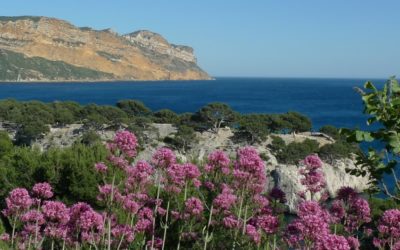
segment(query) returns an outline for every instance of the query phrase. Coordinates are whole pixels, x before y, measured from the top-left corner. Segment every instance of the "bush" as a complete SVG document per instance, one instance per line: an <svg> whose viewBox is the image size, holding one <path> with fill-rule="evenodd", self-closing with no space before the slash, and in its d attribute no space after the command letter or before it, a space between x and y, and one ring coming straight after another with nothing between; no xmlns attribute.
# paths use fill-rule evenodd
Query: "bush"
<svg viewBox="0 0 400 250"><path fill-rule="evenodd" d="M319 145L317 141L309 139L306 139L302 142L293 142L283 147L281 151L277 152L276 157L278 161L279 162L287 164L297 164L300 160L304 158L308 155L315 153L318 153L319 149Z"/></svg>
<svg viewBox="0 0 400 250"><path fill-rule="evenodd" d="M147 116L151 114L151 110L143 104L143 102L135 100L122 100L118 102L117 102L116 106L122 110L130 116Z"/></svg>
<svg viewBox="0 0 400 250"><path fill-rule="evenodd" d="M176 113L168 109L163 109L158 111L153 114L154 118L154 121L157 123L165 123L174 124L178 123L179 117Z"/></svg>
<svg viewBox="0 0 400 250"><path fill-rule="evenodd" d="M11 140L11 139L6 131L0 131L0 158L1 158L10 152L13 148L13 144Z"/></svg>
<svg viewBox="0 0 400 250"><path fill-rule="evenodd" d="M179 126L177 131L174 135L173 137L168 137L163 140L174 148L180 150L181 152L185 152L189 149L190 149L193 144L197 142L196 135L194 129L188 126L182 125L183 126Z"/></svg>
<svg viewBox="0 0 400 250"><path fill-rule="evenodd" d="M269 133L268 122L268 118L266 115L258 114L247 114L249 115L244 115L240 116L239 121L239 127L237 132L235 133L238 137L246 139L247 141L251 143L260 142L266 139Z"/></svg>
<svg viewBox="0 0 400 250"><path fill-rule="evenodd" d="M341 139L340 138L339 130L335 127L330 125L324 125L326 126L322 126L319 130L320 132L325 134L331 137L335 140Z"/></svg>
<svg viewBox="0 0 400 250"><path fill-rule="evenodd" d="M319 156L323 159L327 161L331 162L336 159L344 158L349 157L350 154L358 152L358 149L356 145L352 145L352 144L341 141L337 141L337 142L330 144L326 144L319 149Z"/></svg>
<svg viewBox="0 0 400 250"><path fill-rule="evenodd" d="M211 129L215 132L217 132L221 126L230 126L234 122L238 115L231 109L231 107L226 104L222 103L210 103L200 109L196 114L200 122L203 122L206 127L204 129Z"/></svg>

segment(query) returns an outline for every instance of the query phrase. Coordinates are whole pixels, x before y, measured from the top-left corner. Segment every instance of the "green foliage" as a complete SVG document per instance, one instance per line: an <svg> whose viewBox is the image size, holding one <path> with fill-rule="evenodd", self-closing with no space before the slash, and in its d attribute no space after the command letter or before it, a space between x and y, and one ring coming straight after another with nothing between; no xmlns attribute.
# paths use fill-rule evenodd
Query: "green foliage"
<svg viewBox="0 0 400 250"><path fill-rule="evenodd" d="M308 154L318 153L319 149L319 145L317 141L309 139L306 139L302 142L292 142L287 145L282 146L282 141L278 139L273 139L271 147L270 147L279 162L287 164L297 164L300 160L305 158Z"/></svg>
<svg viewBox="0 0 400 250"><path fill-rule="evenodd" d="M147 116L151 114L151 110L143 104L143 102L135 100L121 100L115 105L119 108L131 116Z"/></svg>
<svg viewBox="0 0 400 250"><path fill-rule="evenodd" d="M215 132L217 132L221 126L230 126L236 119L237 115L231 108L231 107L226 104L222 103L210 103L203 107L197 112L197 116L200 122L204 123L206 129L211 129Z"/></svg>
<svg viewBox="0 0 400 250"><path fill-rule="evenodd" d="M368 200L371 210L371 214L373 221L377 221L382 216L383 212L389 209L400 209L400 205L394 200L388 199L384 199L373 197Z"/></svg>
<svg viewBox="0 0 400 250"><path fill-rule="evenodd" d="M288 113L281 115L282 120L287 122L289 131L294 132L306 132L311 130L312 125L311 120L307 117L297 112L288 112Z"/></svg>
<svg viewBox="0 0 400 250"><path fill-rule="evenodd" d="M23 123L21 127L18 131L16 135L16 140L17 144L22 145L30 145L32 141L40 138L46 133L49 131L49 126L43 122L39 119L35 120Z"/></svg>
<svg viewBox="0 0 400 250"><path fill-rule="evenodd" d="M95 162L105 161L107 152L104 146L99 143L87 146L80 144L75 144L69 148L62 149L54 148L42 153L38 150L25 147L16 147L4 156L0 158L0 199L3 200L10 190L17 187L31 188L37 182L41 182L46 181L52 184L55 190L55 194L61 199L69 203L86 200L93 204L96 202L97 188L99 177L94 169Z"/></svg>
<svg viewBox="0 0 400 250"><path fill-rule="evenodd" d="M81 138L81 143L88 146L91 146L101 142L101 140L100 136L95 132L97 131L91 130L87 130L89 131L84 132Z"/></svg>
<svg viewBox="0 0 400 250"><path fill-rule="evenodd" d="M337 141L334 143L330 144L326 144L319 149L319 156L325 161L331 162L335 159L345 158L349 156L352 153L357 153L359 150L357 146L343 141Z"/></svg>
<svg viewBox="0 0 400 250"><path fill-rule="evenodd" d="M9 137L8 133L4 131L0 131L0 158L1 158L10 152L13 148L13 144L10 137Z"/></svg>
<svg viewBox="0 0 400 250"><path fill-rule="evenodd" d="M371 178L372 187L376 187L380 179L381 180L384 173L389 173L397 164L396 156L400 156L400 86L396 79L392 77L384 84L381 90L378 89L370 82L365 83L363 90L357 89L361 95L365 107L364 112L370 116L367 121L368 125L377 124L378 129L371 129L368 131L342 129L341 133L347 137L348 142L363 143L370 146L367 152L359 152L357 159L358 169L348 170L351 174L366 176L368 173ZM377 142L378 141L385 147L384 151L379 152L373 148L371 143ZM392 154L395 156L388 159L387 156Z"/></svg>
<svg viewBox="0 0 400 250"><path fill-rule="evenodd" d="M113 74L102 72L82 67L78 67L61 61L53 61L38 57L27 57L23 54L2 49L0 52L0 80L15 81L22 79L36 79L39 74L47 79L52 80L66 79L64 80L92 79L90 80L96 79L113 78Z"/></svg>
<svg viewBox="0 0 400 250"><path fill-rule="evenodd" d="M183 126L179 126L177 131L174 135L174 137L166 137L165 142L169 144L174 148L179 150L183 152L185 152L189 149L190 149L192 145L198 141L194 130L193 128L188 126L182 125Z"/></svg>
<svg viewBox="0 0 400 250"><path fill-rule="evenodd" d="M154 118L154 121L157 123L165 123L174 124L178 122L179 120L179 116L174 112L168 109L163 109L158 111L153 114Z"/></svg>
<svg viewBox="0 0 400 250"><path fill-rule="evenodd" d="M244 115L240 116L239 121L239 128L237 133L236 134L241 137L243 137L248 141L251 143L258 142L262 141L266 139L269 133L268 122L268 117L267 115L259 114L247 114L249 115Z"/></svg>
<svg viewBox="0 0 400 250"><path fill-rule="evenodd" d="M319 130L319 132L323 133L331 137L336 140L340 139L340 136L339 129L331 125L324 125L326 126L322 126Z"/></svg>

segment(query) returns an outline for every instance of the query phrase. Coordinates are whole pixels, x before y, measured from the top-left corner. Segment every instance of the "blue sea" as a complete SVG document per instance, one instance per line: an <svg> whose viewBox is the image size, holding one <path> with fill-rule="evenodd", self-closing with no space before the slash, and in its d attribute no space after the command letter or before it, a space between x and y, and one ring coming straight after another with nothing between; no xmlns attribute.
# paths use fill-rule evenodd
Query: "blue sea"
<svg viewBox="0 0 400 250"><path fill-rule="evenodd" d="M282 113L290 111L295 111L306 114L312 119L314 129L318 129L321 125L329 124L341 127L358 127L365 128L365 117L362 113L363 108L360 96L355 92L354 87L361 87L367 79L334 79L280 78L218 78L212 81L172 81L130 82L73 83L0 83L0 99L9 98L20 100L38 100L46 102L70 100L83 104L91 103L113 105L120 99L136 99L142 101L153 110L167 108L179 113L188 112L194 112L204 105L211 102L223 102L229 104L233 109L242 113ZM385 80L375 80L376 83L383 83Z"/></svg>

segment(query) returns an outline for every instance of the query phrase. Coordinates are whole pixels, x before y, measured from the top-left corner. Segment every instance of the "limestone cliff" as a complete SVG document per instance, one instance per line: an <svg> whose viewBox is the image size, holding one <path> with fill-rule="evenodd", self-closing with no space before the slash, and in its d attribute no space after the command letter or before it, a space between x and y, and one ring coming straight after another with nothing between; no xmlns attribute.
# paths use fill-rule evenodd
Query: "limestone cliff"
<svg viewBox="0 0 400 250"><path fill-rule="evenodd" d="M120 35L110 30L95 30L87 27L79 28L65 21L53 18L21 16L23 17L0 17L0 81L43 81L84 80L187 80L210 79L209 75L198 67L192 48L185 46L171 44L160 35L147 31L139 31L124 35Z"/></svg>

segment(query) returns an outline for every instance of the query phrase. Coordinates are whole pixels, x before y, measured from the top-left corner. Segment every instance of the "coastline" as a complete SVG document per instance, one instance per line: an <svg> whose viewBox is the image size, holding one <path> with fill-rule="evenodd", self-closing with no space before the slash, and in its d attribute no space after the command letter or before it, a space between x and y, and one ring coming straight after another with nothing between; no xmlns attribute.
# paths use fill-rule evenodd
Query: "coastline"
<svg viewBox="0 0 400 250"><path fill-rule="evenodd" d="M206 81L214 81L217 79L214 77L209 77L211 78L197 79L156 79L152 80L146 79L107 79L89 80L85 79L75 80L22 80L18 81L4 80L0 80L0 84L19 84L21 83L26 84L33 83L31 84L38 83L56 83L54 84L61 83L109 83L114 82L119 83L146 82L156 82L160 81L167 82L173 82Z"/></svg>

